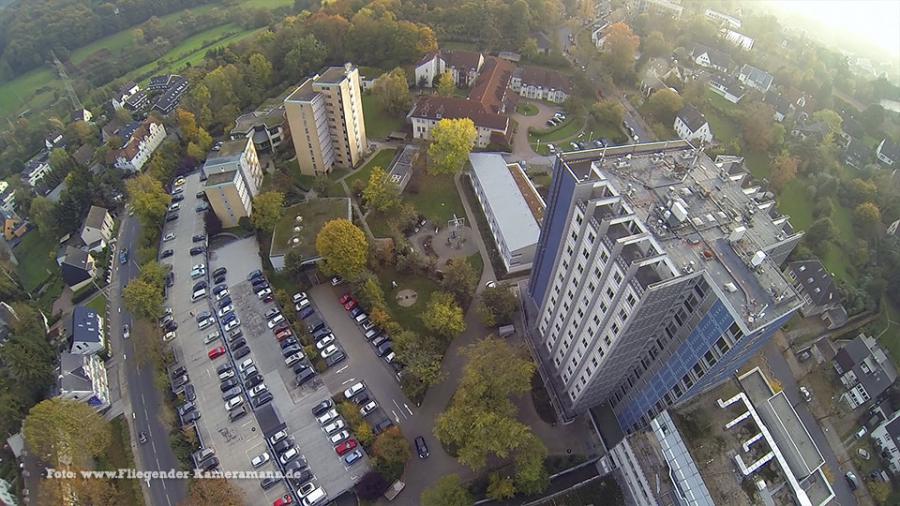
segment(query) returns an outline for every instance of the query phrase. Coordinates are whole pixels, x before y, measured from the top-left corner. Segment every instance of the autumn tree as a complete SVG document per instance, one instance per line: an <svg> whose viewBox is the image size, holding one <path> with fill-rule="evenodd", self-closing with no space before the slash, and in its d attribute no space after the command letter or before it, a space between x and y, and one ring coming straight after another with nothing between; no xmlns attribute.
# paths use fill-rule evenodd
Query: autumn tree
<svg viewBox="0 0 900 506"><path fill-rule="evenodd" d="M316 237L316 250L323 260L323 271L337 275L349 280L355 279L361 275L366 267L368 252L368 242L363 231L346 219L336 219L326 223Z"/></svg>
<svg viewBox="0 0 900 506"><path fill-rule="evenodd" d="M406 75L402 68L397 67L393 70L380 76L376 81L373 88L373 93L386 111L393 115L400 115L406 112L410 107L412 100Z"/></svg>
<svg viewBox="0 0 900 506"><path fill-rule="evenodd" d="M229 480L214 478L209 479L197 479L191 480L189 484L187 497L182 502L180 506L242 506L247 502L243 492L240 488L235 486Z"/></svg>
<svg viewBox="0 0 900 506"><path fill-rule="evenodd" d="M377 436L372 445L371 455L375 458L374 468L385 476L391 480L397 479L401 476L406 463L411 454L409 442L404 437L399 427L392 426Z"/></svg>
<svg viewBox="0 0 900 506"><path fill-rule="evenodd" d="M111 435L108 423L88 404L76 401L54 398L43 401L31 408L23 423L23 435L31 452L54 464L70 459L79 460L103 454L109 444Z"/></svg>
<svg viewBox="0 0 900 506"><path fill-rule="evenodd" d="M255 227L268 233L272 233L283 214L284 194L276 191L271 191L258 194L252 201L253 211L250 218Z"/></svg>
<svg viewBox="0 0 900 506"><path fill-rule="evenodd" d="M770 105L760 102L756 102L747 106L742 118L742 128L745 142L750 149L762 152L766 152L775 143L774 120L774 109Z"/></svg>
<svg viewBox="0 0 900 506"><path fill-rule="evenodd" d="M466 329L463 312L451 293L436 291L431 296L421 317L426 328L448 341L460 334Z"/></svg>
<svg viewBox="0 0 900 506"><path fill-rule="evenodd" d="M868 201L857 206L854 210L854 223L867 235L872 236L878 231L881 221L881 215L879 207L874 203Z"/></svg>
<svg viewBox="0 0 900 506"><path fill-rule="evenodd" d="M475 292L480 276L465 258L456 258L448 261L441 283L443 289L452 293L461 304L467 304Z"/></svg>
<svg viewBox="0 0 900 506"><path fill-rule="evenodd" d="M651 96L648 102L648 108L651 114L660 122L666 125L672 124L676 113L683 108L683 100L678 93L668 88L664 88L657 91Z"/></svg>
<svg viewBox="0 0 900 506"><path fill-rule="evenodd" d="M662 33L658 31L652 31L641 41L642 53L646 54L651 57L659 57L664 56L670 52L671 50Z"/></svg>
<svg viewBox="0 0 900 506"><path fill-rule="evenodd" d="M498 472L490 473L489 482L486 493L487 497L496 501L501 501L513 497L516 492L515 484L513 480L510 476L503 476Z"/></svg>
<svg viewBox="0 0 900 506"><path fill-rule="evenodd" d="M842 126L843 120L839 114L832 110L828 109L822 109L812 113L812 120L821 122L826 125L828 132L824 140L825 144L831 144L835 141L836 137L842 130Z"/></svg>
<svg viewBox="0 0 900 506"><path fill-rule="evenodd" d="M463 484L458 474L450 474L442 477L432 486L424 491L421 496L421 504L424 506L470 506L474 503L474 499L471 494Z"/></svg>
<svg viewBox="0 0 900 506"><path fill-rule="evenodd" d="M799 159L790 155L786 152L782 152L775 160L773 164L773 168L771 180L772 187L775 191L780 193L788 183L792 181L796 178L799 164Z"/></svg>
<svg viewBox="0 0 900 506"><path fill-rule="evenodd" d="M610 26L603 47L602 61L609 69L615 79L620 82L632 75L634 70L636 52L640 44L640 39L627 24L619 22Z"/></svg>
<svg viewBox="0 0 900 506"><path fill-rule="evenodd" d="M129 196L132 207L135 213L145 226L149 227L158 228L161 221L165 215L172 198L164 189L159 181L144 173L126 181L126 190Z"/></svg>
<svg viewBox="0 0 900 506"><path fill-rule="evenodd" d="M436 83L436 88L438 95L446 97L453 96L456 88L456 85L453 79L452 73L448 70L435 77Z"/></svg>
<svg viewBox="0 0 900 506"><path fill-rule="evenodd" d="M462 170L475 144L477 133L473 121L467 118L460 119L441 119L432 130L432 142L428 150L430 161L429 170L430 174L457 174Z"/></svg>
<svg viewBox="0 0 900 506"><path fill-rule="evenodd" d="M591 116L597 123L617 128L622 124L625 113L624 107L618 101L612 100L602 100L595 103L591 108Z"/></svg>
<svg viewBox="0 0 900 506"><path fill-rule="evenodd" d="M441 341L433 336L420 334L407 330L392 334L394 350L399 361L405 365L407 370L427 386L437 383L443 379L443 374L441 368L443 356L442 351L444 347Z"/></svg>
<svg viewBox="0 0 900 506"><path fill-rule="evenodd" d="M48 238L56 238L58 231L57 223L55 218L56 212L56 204L48 198L41 196L37 196L32 199L28 215L30 219L37 227L41 234Z"/></svg>
<svg viewBox="0 0 900 506"><path fill-rule="evenodd" d="M248 73L250 84L261 92L265 91L272 84L273 72L273 66L266 56L260 53L253 53L249 58L248 63L249 69Z"/></svg>
<svg viewBox="0 0 900 506"><path fill-rule="evenodd" d="M397 185L392 182L385 171L380 167L374 167L370 175L368 182L363 190L362 195L366 205L380 212L385 212L396 206L399 202L398 189Z"/></svg>
<svg viewBox="0 0 900 506"><path fill-rule="evenodd" d="M513 316L518 308L518 302L516 297L512 292L509 287L502 285L486 288L481 292L478 308L479 315L486 326L492 326L505 325L511 323Z"/></svg>
<svg viewBox="0 0 900 506"><path fill-rule="evenodd" d="M123 301L127 309L140 318L150 321L159 317L164 299L163 292L163 285L168 268L156 262L147 262L142 268L140 275L136 278L131 280L122 292Z"/></svg>

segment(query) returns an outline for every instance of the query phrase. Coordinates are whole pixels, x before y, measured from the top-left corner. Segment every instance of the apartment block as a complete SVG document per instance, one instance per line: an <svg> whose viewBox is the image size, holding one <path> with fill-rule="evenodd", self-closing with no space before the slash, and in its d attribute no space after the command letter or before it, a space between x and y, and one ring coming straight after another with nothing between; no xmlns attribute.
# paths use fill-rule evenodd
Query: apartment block
<svg viewBox="0 0 900 506"><path fill-rule="evenodd" d="M307 175L327 174L335 166L352 168L361 162L367 148L367 140L364 122L360 89L360 79L357 67L347 62L343 67L330 67L321 74L306 80L285 99L284 106L301 173Z"/></svg>
<svg viewBox="0 0 900 506"><path fill-rule="evenodd" d="M801 298L779 268L803 235L794 231L787 217L780 215L765 190L753 185L740 157L719 157L713 160L684 140L567 153L556 158L546 211L527 289L526 309L539 368L554 396L555 407L564 421L592 407L608 403L625 433L644 427L666 407L712 388L730 375L803 305Z"/></svg>
<svg viewBox="0 0 900 506"><path fill-rule="evenodd" d="M259 188L262 182L262 171L252 138L244 138L223 143L218 151L211 152L202 168L206 179L204 191L215 214L226 228L236 226L240 218L252 215L252 200L259 192Z"/></svg>

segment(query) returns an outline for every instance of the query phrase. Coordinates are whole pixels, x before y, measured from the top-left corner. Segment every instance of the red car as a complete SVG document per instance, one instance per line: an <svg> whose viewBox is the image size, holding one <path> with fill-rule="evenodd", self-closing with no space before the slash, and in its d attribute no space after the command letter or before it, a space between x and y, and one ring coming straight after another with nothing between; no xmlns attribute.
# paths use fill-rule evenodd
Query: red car
<svg viewBox="0 0 900 506"><path fill-rule="evenodd" d="M357 447L357 441L351 438L341 443L334 448L336 452L340 457Z"/></svg>
<svg viewBox="0 0 900 506"><path fill-rule="evenodd" d="M274 501L273 506L283 506L288 505L293 503L293 497L289 494L285 494L284 496Z"/></svg>
<svg viewBox="0 0 900 506"><path fill-rule="evenodd" d="M270 294L263 299L264 304L265 303L270 303L274 300L272 295Z"/></svg>
<svg viewBox="0 0 900 506"><path fill-rule="evenodd" d="M208 355L209 359L213 360L225 354L225 350L226 351L224 346L220 346L209 350Z"/></svg>
<svg viewBox="0 0 900 506"><path fill-rule="evenodd" d="M285 330L285 331L277 333L275 336L278 342L279 341L280 342L284 340L293 335L290 330Z"/></svg>
<svg viewBox="0 0 900 506"><path fill-rule="evenodd" d="M357 302L353 299L352 298L344 304L344 306L345 310L350 311L357 307Z"/></svg>
<svg viewBox="0 0 900 506"><path fill-rule="evenodd" d="M339 299L339 303L342 305L346 304L346 303L352 299L351 295L348 293L344 293Z"/></svg>

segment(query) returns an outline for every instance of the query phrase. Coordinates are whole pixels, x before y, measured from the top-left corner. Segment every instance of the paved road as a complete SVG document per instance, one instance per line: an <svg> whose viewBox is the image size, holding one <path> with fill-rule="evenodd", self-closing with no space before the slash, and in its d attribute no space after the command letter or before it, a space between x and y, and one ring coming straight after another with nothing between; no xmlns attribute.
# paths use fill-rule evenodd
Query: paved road
<svg viewBox="0 0 900 506"><path fill-rule="evenodd" d="M124 266L119 264L117 253L113 260L115 264L114 276L109 293L109 304L110 310L109 335L115 360L122 360L118 380L127 382L120 386L125 404L125 415L131 425L133 441L137 441L137 432L147 431L151 440L146 444L136 446L136 466L142 470L162 470L179 469L180 465L168 443L168 432L158 417L162 398L154 383L155 372L151 366L138 364L134 347L134 339L122 340L123 323L131 323L132 317L122 308L121 291L128 282L139 274L139 269L134 257L140 237L140 226L136 218L125 216L121 224L117 251L126 246L130 253L129 262ZM149 483L144 482L145 491L148 486L152 506L176 506L185 496L185 483L180 480L157 480Z"/></svg>
<svg viewBox="0 0 900 506"><path fill-rule="evenodd" d="M835 493L834 504L844 506L857 504L857 500L849 488L846 481L842 476L845 471L840 464L821 427L819 422L813 415L800 397L798 385L781 351L774 340L765 347L764 352L768 366L781 384L787 397L797 412L830 468L834 471L831 484Z"/></svg>

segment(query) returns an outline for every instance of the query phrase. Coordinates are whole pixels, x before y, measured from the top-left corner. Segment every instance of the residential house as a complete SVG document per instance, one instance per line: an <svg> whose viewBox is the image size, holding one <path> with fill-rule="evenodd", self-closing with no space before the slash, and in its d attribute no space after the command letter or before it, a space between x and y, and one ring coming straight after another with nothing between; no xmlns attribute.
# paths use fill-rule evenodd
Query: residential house
<svg viewBox="0 0 900 506"><path fill-rule="evenodd" d="M69 347L69 353L76 354L91 355L102 351L106 348L105 323L104 318L94 310L77 304L74 308L69 320L65 322L65 333Z"/></svg>
<svg viewBox="0 0 900 506"><path fill-rule="evenodd" d="M447 70L449 70L454 81L458 87L463 88L472 86L477 79L485 63L485 57L481 52L477 52L461 50L442 52L442 57L444 61L443 67Z"/></svg>
<svg viewBox="0 0 900 506"><path fill-rule="evenodd" d="M791 282L803 298L805 304L799 309L804 318L819 316L825 321L829 329L837 328L845 324L847 320L847 313L842 304L842 299L832 276L818 259L810 259L791 262L784 268L784 274Z"/></svg>
<svg viewBox="0 0 900 506"><path fill-rule="evenodd" d="M558 104L564 103L572 92L573 86L570 79L556 71L539 67L525 66L515 70L510 81L510 88L522 96L530 99L543 100Z"/></svg>
<svg viewBox="0 0 900 506"><path fill-rule="evenodd" d="M123 146L117 150L110 150L107 154L107 162L122 170L136 172L140 170L167 135L164 125L159 120L149 117L141 122L135 122L117 133L123 138Z"/></svg>
<svg viewBox="0 0 900 506"><path fill-rule="evenodd" d="M262 171L255 148L255 144L251 139L245 138L223 143L219 150L210 153L203 167L203 172L207 177L204 190L210 205L224 227L228 228L238 226L240 218L250 216L252 212L252 200L259 192L259 188L262 182Z"/></svg>
<svg viewBox="0 0 900 506"><path fill-rule="evenodd" d="M660 57L651 59L646 65L642 74L640 85L643 96L648 97L658 90L670 88L666 81L670 80L683 81L684 79L678 65L674 65L669 58L664 58Z"/></svg>
<svg viewBox="0 0 900 506"><path fill-rule="evenodd" d="M52 132L46 136L44 140L44 145L45 149L50 150L59 147L65 147L64 138L63 134L60 132Z"/></svg>
<svg viewBox="0 0 900 506"><path fill-rule="evenodd" d="M71 118L73 122L83 121L84 122L90 122L93 117L92 113L86 109L83 108L73 111Z"/></svg>
<svg viewBox="0 0 900 506"><path fill-rule="evenodd" d="M83 167L90 167L95 151L94 147L89 144L84 144L78 149L73 153L72 157L74 161Z"/></svg>
<svg viewBox="0 0 900 506"><path fill-rule="evenodd" d="M180 99L187 90L188 86L188 80L182 76L172 75L168 77L168 84L164 91L154 101L152 108L165 115L173 111L180 101Z"/></svg>
<svg viewBox="0 0 900 506"><path fill-rule="evenodd" d="M889 138L884 138L879 144L876 150L876 158L882 163L888 166L893 166L895 162L900 161L900 150L896 144Z"/></svg>
<svg viewBox="0 0 900 506"><path fill-rule="evenodd" d="M112 97L111 103L115 111L126 107L126 101L140 91L140 86L133 82L128 82L119 89Z"/></svg>
<svg viewBox="0 0 900 506"><path fill-rule="evenodd" d="M705 17L718 24L724 26L726 26L732 29L740 29L742 24L741 20L735 17L710 9L706 9L705 13Z"/></svg>
<svg viewBox="0 0 900 506"><path fill-rule="evenodd" d="M145 90L141 90L125 100L125 108L132 111L137 111L142 110L149 106L150 102L150 94Z"/></svg>
<svg viewBox="0 0 900 506"><path fill-rule="evenodd" d="M87 251L69 246L66 249L65 255L60 265L63 281L68 286L75 292L91 283L96 273L96 269L94 261Z"/></svg>
<svg viewBox="0 0 900 506"><path fill-rule="evenodd" d="M536 32L531 35L531 38L534 38L537 44L538 49L538 53L544 55L548 55L554 50L554 45L551 39L543 32Z"/></svg>
<svg viewBox="0 0 900 506"><path fill-rule="evenodd" d="M876 428L871 431L870 436L880 451L881 457L888 463L888 467L892 474L900 474L900 410L893 413L894 414L879 424Z"/></svg>
<svg viewBox="0 0 900 506"><path fill-rule="evenodd" d="M101 127L101 139L102 143L107 143L112 137L121 137L120 134L126 126L124 123L114 116L114 117Z"/></svg>
<svg viewBox="0 0 900 506"><path fill-rule="evenodd" d="M110 398L109 383L106 369L103 362L97 354L64 353L60 354L59 368L55 388L54 397L86 403L97 411L102 412L110 407Z"/></svg>
<svg viewBox="0 0 900 506"><path fill-rule="evenodd" d="M821 121L803 121L799 120L793 127L791 131L791 135L802 140L810 139L810 138L821 142L827 136L830 131L827 125Z"/></svg>
<svg viewBox="0 0 900 506"><path fill-rule="evenodd" d="M745 94L745 88L735 79L727 75L718 74L711 76L708 86L713 92L721 96L728 101L735 104L739 103Z"/></svg>
<svg viewBox="0 0 900 506"><path fill-rule="evenodd" d="M696 64L702 67L715 69L726 73L731 71L735 67L735 63L728 55L723 52L697 43L690 52L691 57Z"/></svg>
<svg viewBox="0 0 900 506"><path fill-rule="evenodd" d="M862 168L872 160L872 151L870 147L866 146L862 140L858 138L852 137L843 152L843 160L846 164L858 169Z"/></svg>
<svg viewBox="0 0 900 506"><path fill-rule="evenodd" d="M890 359L874 338L861 334L856 338L850 341L838 351L832 363L834 368L847 391L841 397L854 409L880 396L890 388L897 378L897 371Z"/></svg>
<svg viewBox="0 0 900 506"><path fill-rule="evenodd" d="M108 245L112 237L114 222L112 217L106 208L95 206L91 206L83 224L80 236L89 251L100 251Z"/></svg>
<svg viewBox="0 0 900 506"><path fill-rule="evenodd" d="M607 21L604 20L603 22L593 28L591 35L591 39L593 43L597 49L602 49L604 45L607 34L608 36L608 31L611 24Z"/></svg>
<svg viewBox="0 0 900 506"><path fill-rule="evenodd" d="M720 30L720 34L725 40L746 51L750 51L755 43L754 39L750 37L735 31L724 28Z"/></svg>
<svg viewBox="0 0 900 506"><path fill-rule="evenodd" d="M690 141L698 141L703 144L708 144L712 142L713 136L710 126L704 115L692 105L690 103L676 114L674 125L674 129L679 138Z"/></svg>
<svg viewBox="0 0 900 506"><path fill-rule="evenodd" d="M29 230L29 223L23 220L14 212L8 212L0 208L0 220L3 224L3 236L6 241L13 241L14 239L23 237Z"/></svg>
<svg viewBox="0 0 900 506"><path fill-rule="evenodd" d="M43 150L25 163L25 166L21 173L22 180L32 187L37 186L41 179L51 172L51 167L49 163L49 151Z"/></svg>
<svg viewBox="0 0 900 506"><path fill-rule="evenodd" d="M429 88L433 87L434 79L439 77L445 70L446 61L441 57L441 53L436 51L425 55L416 63L414 72L415 82L417 86L422 87Z"/></svg>
<svg viewBox="0 0 900 506"><path fill-rule="evenodd" d="M774 78L772 75L758 68L745 64L741 69L738 76L738 80L745 85L757 90L763 93L767 93L772 85Z"/></svg>
<svg viewBox="0 0 900 506"><path fill-rule="evenodd" d="M510 62L492 56L488 56L477 79L472 87L468 97L469 101L480 102L486 111L499 114L507 112L509 101L507 93L516 66Z"/></svg>
<svg viewBox="0 0 900 506"><path fill-rule="evenodd" d="M631 0L630 8L639 12L650 12L670 16L674 18L680 18L684 8L679 1L673 0Z"/></svg>
<svg viewBox="0 0 900 506"><path fill-rule="evenodd" d="M484 149L492 142L506 143L508 130L509 118L505 115L487 111L480 103L457 97L420 96L407 118L412 122L413 138L431 140L431 129L442 119L451 119L470 118L474 123L477 131L476 146Z"/></svg>
<svg viewBox="0 0 900 506"><path fill-rule="evenodd" d="M770 105L774 108L774 118L776 122L783 122L786 117L793 113L794 107L792 103L785 97L781 94L774 91L769 91L764 98L764 102Z"/></svg>
<svg viewBox="0 0 900 506"><path fill-rule="evenodd" d="M0 209L8 213L12 213L15 212L15 191L9 183L5 181L0 181Z"/></svg>
<svg viewBox="0 0 900 506"><path fill-rule="evenodd" d="M230 133L230 139L235 140L241 138L252 138L256 153L265 153L272 152L281 144L285 137L286 116L283 103L268 106L240 116L235 120L235 126Z"/></svg>

